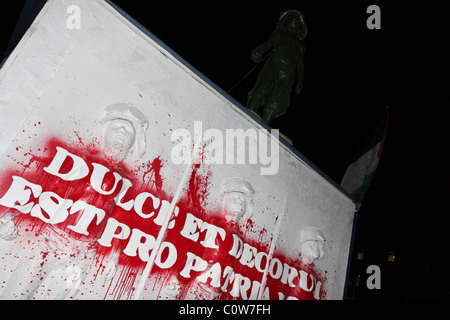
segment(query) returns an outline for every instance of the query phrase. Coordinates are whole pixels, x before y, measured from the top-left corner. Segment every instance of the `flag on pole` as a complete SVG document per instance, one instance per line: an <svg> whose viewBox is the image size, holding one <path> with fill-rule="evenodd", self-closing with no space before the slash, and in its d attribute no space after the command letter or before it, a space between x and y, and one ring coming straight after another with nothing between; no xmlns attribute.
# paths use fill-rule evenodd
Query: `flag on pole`
<svg viewBox="0 0 450 320"><path fill-rule="evenodd" d="M341 183L341 187L357 201L361 203L374 175L380 159L385 139L389 115L389 110L387 106L384 118L377 124L369 136L364 142L347 169Z"/></svg>

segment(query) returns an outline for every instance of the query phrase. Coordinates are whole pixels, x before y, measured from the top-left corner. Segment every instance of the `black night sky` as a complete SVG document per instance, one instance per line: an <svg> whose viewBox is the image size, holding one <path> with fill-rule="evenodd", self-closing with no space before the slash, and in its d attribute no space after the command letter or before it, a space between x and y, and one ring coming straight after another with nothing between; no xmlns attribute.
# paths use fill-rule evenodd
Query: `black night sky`
<svg viewBox="0 0 450 320"><path fill-rule="evenodd" d="M355 152L389 105L390 117L385 146L376 174L359 211L351 270L352 279L362 276L357 290L348 290L351 299L446 299L450 298L450 248L449 244L450 212L447 206L449 190L450 102L449 98L450 56L449 44L450 38L450 4L448 0L436 1L313 1L309 0L287 1L232 2L226 1L204 3L191 1L181 5L168 2L115 0L115 3L223 90L227 91L255 66L249 56L252 49L267 39L274 28L279 15L285 9L296 9L304 12L308 26L303 93L297 96L293 93L288 113L275 120L271 125L291 138L295 148L335 181L339 183ZM25 1L15 1L8 10L2 9L1 29L2 51L6 49L8 41ZM261 68L259 66L229 94L245 106L248 92L252 87ZM381 267L381 290L366 290L367 267L373 264ZM370 30L366 27L367 7L373 3L381 8L381 30ZM395 262L387 262L388 251L395 252ZM364 251L364 260L356 260L358 251Z"/></svg>

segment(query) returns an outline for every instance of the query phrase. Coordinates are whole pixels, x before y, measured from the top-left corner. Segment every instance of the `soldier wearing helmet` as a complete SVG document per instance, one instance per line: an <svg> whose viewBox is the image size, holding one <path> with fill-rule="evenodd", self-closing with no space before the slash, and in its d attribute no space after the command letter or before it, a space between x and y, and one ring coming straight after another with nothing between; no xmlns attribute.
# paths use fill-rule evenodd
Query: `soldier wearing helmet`
<svg viewBox="0 0 450 320"><path fill-rule="evenodd" d="M244 216L244 215L249 218L252 214L253 209L252 200L255 192L251 184L245 180L239 177L227 179L223 185L222 193L223 195L223 202L225 218L228 224L229 223L237 224L240 218Z"/></svg>
<svg viewBox="0 0 450 320"><path fill-rule="evenodd" d="M106 125L104 140L106 152L116 158L120 163L129 153L136 152L139 157L143 157L146 151L146 142L145 133L148 128L148 121L144 113L136 106L130 103L117 103L107 106L105 109L105 116L101 119L100 123Z"/></svg>
<svg viewBox="0 0 450 320"><path fill-rule="evenodd" d="M324 253L325 243L326 239L324 234L319 228L310 226L304 229L300 233L300 248L301 262L306 265L312 264L317 260L323 259Z"/></svg>
<svg viewBox="0 0 450 320"><path fill-rule="evenodd" d="M272 47L274 47L263 67L253 88L248 95L247 107L256 114L260 108L264 108L262 118L265 123L270 124L273 119L287 112L290 102L290 95L297 77L297 83L295 87L296 94L299 94L303 88L304 61L305 47L304 41L307 33L307 27L304 16L300 11L294 10L287 10L280 15L276 28L270 36L268 40L252 50L251 57L252 61L256 63L260 63L265 59L261 56Z"/></svg>

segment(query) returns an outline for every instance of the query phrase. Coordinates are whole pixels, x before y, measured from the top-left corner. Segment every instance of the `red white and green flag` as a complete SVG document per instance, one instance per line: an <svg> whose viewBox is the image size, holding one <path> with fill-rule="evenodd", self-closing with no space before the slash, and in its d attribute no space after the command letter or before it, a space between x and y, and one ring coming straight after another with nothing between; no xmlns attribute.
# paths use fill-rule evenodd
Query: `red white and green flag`
<svg viewBox="0 0 450 320"><path fill-rule="evenodd" d="M381 155L385 139L389 115L389 109L386 108L385 116L375 127L372 132L362 145L360 149L354 157L352 162L345 173L340 186L357 201L361 203L368 188L372 180L379 162Z"/></svg>

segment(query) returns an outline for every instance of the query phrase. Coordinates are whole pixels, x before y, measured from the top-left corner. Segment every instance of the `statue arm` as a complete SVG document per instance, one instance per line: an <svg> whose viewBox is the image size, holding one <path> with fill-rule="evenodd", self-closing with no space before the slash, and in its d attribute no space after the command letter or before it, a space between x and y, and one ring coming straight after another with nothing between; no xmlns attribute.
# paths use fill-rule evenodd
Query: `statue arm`
<svg viewBox="0 0 450 320"><path fill-rule="evenodd" d="M274 31L269 38L269 39L264 42L251 51L251 58L253 62L258 63L262 62L262 55L270 49L275 44L276 40L278 37L278 32Z"/></svg>

